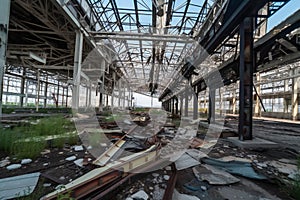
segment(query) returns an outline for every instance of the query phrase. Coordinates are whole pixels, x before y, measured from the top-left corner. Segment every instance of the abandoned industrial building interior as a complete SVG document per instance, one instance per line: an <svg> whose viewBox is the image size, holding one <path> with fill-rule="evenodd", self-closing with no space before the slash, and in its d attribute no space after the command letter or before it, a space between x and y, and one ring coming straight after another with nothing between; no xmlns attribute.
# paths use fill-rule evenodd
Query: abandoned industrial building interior
<svg viewBox="0 0 300 200"><path fill-rule="evenodd" d="M0 0L0 199L45 200L89 199L98 200L230 200L235 199L258 200L300 200L300 38L300 4L298 0L106 0Z"/></svg>

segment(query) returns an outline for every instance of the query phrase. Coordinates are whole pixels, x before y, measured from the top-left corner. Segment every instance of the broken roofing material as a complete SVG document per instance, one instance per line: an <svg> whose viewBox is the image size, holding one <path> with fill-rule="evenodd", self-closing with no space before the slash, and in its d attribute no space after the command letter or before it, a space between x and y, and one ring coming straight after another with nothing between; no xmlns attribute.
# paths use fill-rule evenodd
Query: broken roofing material
<svg viewBox="0 0 300 200"><path fill-rule="evenodd" d="M250 163L246 162L238 161L232 160L234 161L223 161L219 159L207 158L203 158L201 161L207 164L211 165L215 167L226 171L232 174L240 175L246 177L254 179L267 179L266 177L255 172Z"/></svg>
<svg viewBox="0 0 300 200"><path fill-rule="evenodd" d="M0 179L0 199L10 199L29 195L32 193L36 186L39 179L40 173L30 173L32 174L28 174L17 176L6 178Z"/></svg>
<svg viewBox="0 0 300 200"><path fill-rule="evenodd" d="M201 167L197 166L193 168L194 175L201 181L206 181L210 184L213 185L227 185L239 182L240 180L225 171L221 170L209 165L203 164L205 165L201 165Z"/></svg>

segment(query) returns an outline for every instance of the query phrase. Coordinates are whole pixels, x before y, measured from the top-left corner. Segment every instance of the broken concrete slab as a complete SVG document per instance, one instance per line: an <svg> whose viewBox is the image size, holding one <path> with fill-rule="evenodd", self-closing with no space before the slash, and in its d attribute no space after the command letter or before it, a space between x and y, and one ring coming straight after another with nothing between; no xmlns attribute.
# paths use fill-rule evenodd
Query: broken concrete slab
<svg viewBox="0 0 300 200"><path fill-rule="evenodd" d="M274 142L269 141L261 138L258 138L256 137L251 140L246 140L242 141L237 137L229 137L226 139L225 140L230 142L234 145L241 148L248 149L255 149L260 148L264 149L271 148L277 148L278 146L278 144Z"/></svg>
<svg viewBox="0 0 300 200"><path fill-rule="evenodd" d="M29 195L32 193L36 186L39 179L40 173L30 173L32 174L28 174L17 176L6 178L0 179L0 199L10 199Z"/></svg>
<svg viewBox="0 0 300 200"><path fill-rule="evenodd" d="M207 164L211 165L215 167L230 173L233 174L239 175L250 178L255 179L259 179L259 180L263 179L267 179L266 177L255 172L250 163L246 162L236 161L228 161L228 162L217 159L209 158L204 158L200 161L202 161Z"/></svg>
<svg viewBox="0 0 300 200"><path fill-rule="evenodd" d="M175 165L177 170L180 170L192 167L198 165L202 164L197 160L192 157L186 153L185 153L183 154L175 161Z"/></svg>
<svg viewBox="0 0 300 200"><path fill-rule="evenodd" d="M266 163L270 166L274 167L278 172L283 174L288 175L296 173L298 169L296 165L283 163L282 162L274 161L269 161L271 162Z"/></svg>
<svg viewBox="0 0 300 200"><path fill-rule="evenodd" d="M252 161L250 159L237 157L235 156L227 156L219 158L219 160L226 161L226 162L233 161L238 161L252 163Z"/></svg>
<svg viewBox="0 0 300 200"><path fill-rule="evenodd" d="M149 196L144 190L141 190L137 192L131 196L132 199L147 200L148 200Z"/></svg>
<svg viewBox="0 0 300 200"><path fill-rule="evenodd" d="M193 170L194 173L197 178L202 181L207 181L209 184L214 185L227 185L236 183L240 181L239 179L233 176L229 173L225 172L224 170L220 170L210 165L203 164L205 165L201 165L201 169L200 167L194 167Z"/></svg>

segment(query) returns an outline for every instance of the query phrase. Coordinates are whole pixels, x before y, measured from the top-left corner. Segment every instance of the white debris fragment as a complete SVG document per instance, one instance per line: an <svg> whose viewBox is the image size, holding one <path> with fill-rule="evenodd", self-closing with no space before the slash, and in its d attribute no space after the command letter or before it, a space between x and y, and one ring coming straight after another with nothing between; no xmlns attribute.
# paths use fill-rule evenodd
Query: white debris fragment
<svg viewBox="0 0 300 200"><path fill-rule="evenodd" d="M277 171L283 174L289 175L296 172L297 170L297 166L295 165L282 163L277 161L272 161L267 164L277 169Z"/></svg>
<svg viewBox="0 0 300 200"><path fill-rule="evenodd" d="M158 177L160 175L157 173L152 173L153 178L154 177Z"/></svg>
<svg viewBox="0 0 300 200"><path fill-rule="evenodd" d="M132 199L147 200L148 200L149 196L148 195L145 191L141 190L137 192L131 196Z"/></svg>
<svg viewBox="0 0 300 200"><path fill-rule="evenodd" d="M204 191L208 190L207 189L207 187L205 186L201 186L201 189Z"/></svg>
<svg viewBox="0 0 300 200"><path fill-rule="evenodd" d="M74 151L83 151L84 150L82 145L76 145L78 146L74 146Z"/></svg>
<svg viewBox="0 0 300 200"><path fill-rule="evenodd" d="M92 148L92 146L90 144L87 148L87 150L91 150Z"/></svg>
<svg viewBox="0 0 300 200"><path fill-rule="evenodd" d="M44 163L43 166L48 166L50 164L48 163Z"/></svg>
<svg viewBox="0 0 300 200"><path fill-rule="evenodd" d="M0 163L0 167L4 167L10 164L10 161L7 159L3 159L5 160L1 160Z"/></svg>
<svg viewBox="0 0 300 200"><path fill-rule="evenodd" d="M126 124L131 125L132 123L127 119L126 118L123 122Z"/></svg>
<svg viewBox="0 0 300 200"><path fill-rule="evenodd" d="M107 144L105 143L100 143L100 146L103 147L107 147Z"/></svg>
<svg viewBox="0 0 300 200"><path fill-rule="evenodd" d="M81 159L78 159L74 161L73 161L77 166L82 167L83 167L83 158L79 158Z"/></svg>
<svg viewBox="0 0 300 200"><path fill-rule="evenodd" d="M51 185L51 183L45 183L44 182L43 187L50 187Z"/></svg>
<svg viewBox="0 0 300 200"><path fill-rule="evenodd" d="M165 175L163 176L164 180L168 181L170 178L170 176L169 175Z"/></svg>
<svg viewBox="0 0 300 200"><path fill-rule="evenodd" d="M28 164L32 162L32 159L22 159L21 162L21 164Z"/></svg>
<svg viewBox="0 0 300 200"><path fill-rule="evenodd" d="M76 156L71 156L69 157L68 157L64 160L70 161L74 161L76 158Z"/></svg>
<svg viewBox="0 0 300 200"><path fill-rule="evenodd" d="M17 169L22 167L22 165L20 164L13 164L6 167L7 170L12 170Z"/></svg>

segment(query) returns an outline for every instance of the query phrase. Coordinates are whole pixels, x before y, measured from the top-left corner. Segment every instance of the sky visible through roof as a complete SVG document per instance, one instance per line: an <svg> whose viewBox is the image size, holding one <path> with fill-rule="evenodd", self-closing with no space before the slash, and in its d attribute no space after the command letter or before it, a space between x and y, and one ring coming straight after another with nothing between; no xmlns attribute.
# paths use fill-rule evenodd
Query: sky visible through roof
<svg viewBox="0 0 300 200"><path fill-rule="evenodd" d="M300 1L298 0L290 0L287 4L272 16L270 17L268 21L267 30L269 31L277 25L283 21L289 16L295 12L300 9ZM157 98L153 98L153 100L151 104L151 97L140 94L134 93L135 101L136 106L151 107L152 104L154 106L152 107L160 107L161 105ZM130 1L120 1L118 5L119 5L124 8L133 7L132 2Z"/></svg>

